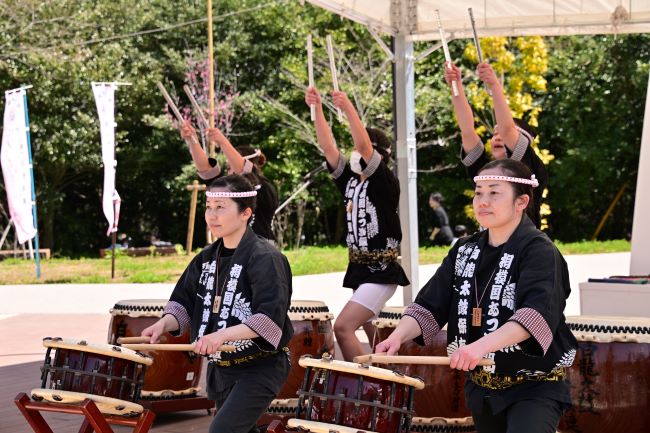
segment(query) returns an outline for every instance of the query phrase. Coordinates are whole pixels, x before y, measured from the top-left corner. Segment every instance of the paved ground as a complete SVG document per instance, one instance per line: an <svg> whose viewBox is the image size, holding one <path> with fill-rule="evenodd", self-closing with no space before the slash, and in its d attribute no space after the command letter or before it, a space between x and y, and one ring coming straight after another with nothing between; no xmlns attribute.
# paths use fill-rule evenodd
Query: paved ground
<svg viewBox="0 0 650 433"><path fill-rule="evenodd" d="M93 342L105 342L110 318L108 311L117 301L124 299L168 298L173 286L168 284L120 285L62 285L0 286L0 353L0 433L27 432L31 430L11 400L20 392L29 392L32 388L39 387L40 368L45 353L40 340L46 336L59 336L83 339ZM580 314L580 298L578 283L590 277L603 277L616 274L627 274L629 269L629 253L571 256L566 257L570 269L572 292L566 308L566 315ZM350 291L341 287L342 273L294 277L294 299L323 300L336 316L350 296ZM160 433L186 431L206 431L211 418L202 411L166 415L158 418L152 431ZM80 418L67 415L50 414L45 418L53 424L55 432L77 432ZM426 282L437 269L437 265L426 265L419 268L421 282ZM401 287L387 305L404 305ZM128 431L128 429L115 427L116 431Z"/></svg>

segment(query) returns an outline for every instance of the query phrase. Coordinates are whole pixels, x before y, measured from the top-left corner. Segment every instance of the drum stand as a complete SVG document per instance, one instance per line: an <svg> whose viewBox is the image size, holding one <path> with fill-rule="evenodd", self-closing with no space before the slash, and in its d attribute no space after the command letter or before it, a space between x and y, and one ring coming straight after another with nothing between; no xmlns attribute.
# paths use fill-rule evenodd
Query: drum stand
<svg viewBox="0 0 650 433"><path fill-rule="evenodd" d="M84 416L84 420L79 430L79 433L115 433L109 424L130 426L133 427L133 433L148 433L156 414L146 408L138 417L128 417L105 415L101 413L93 401L89 399L85 399L80 405L74 405L60 404L45 402L33 402L26 394L21 392L15 397L14 401L29 424L36 433L54 433L40 413L40 411L74 414L80 414Z"/></svg>

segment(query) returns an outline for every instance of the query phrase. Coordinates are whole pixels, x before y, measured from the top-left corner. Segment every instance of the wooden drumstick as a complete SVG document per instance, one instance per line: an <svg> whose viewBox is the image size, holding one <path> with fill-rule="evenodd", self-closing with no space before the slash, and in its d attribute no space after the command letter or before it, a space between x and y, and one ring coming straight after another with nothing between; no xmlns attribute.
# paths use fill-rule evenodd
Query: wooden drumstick
<svg viewBox="0 0 650 433"><path fill-rule="evenodd" d="M129 349L139 351L149 351L153 350L168 351L194 351L195 344L124 344L121 346ZM228 352L232 352L236 350L235 346L231 345L223 345L219 347L218 351Z"/></svg>
<svg viewBox="0 0 650 433"><path fill-rule="evenodd" d="M185 121L176 105L167 91L164 86L161 82L156 82L159 89L173 113L177 119L182 125Z"/></svg>
<svg viewBox="0 0 650 433"><path fill-rule="evenodd" d="M149 343L151 337L143 336L136 336L134 337L121 337L117 338L117 344L125 344L144 343Z"/></svg>
<svg viewBox="0 0 650 433"><path fill-rule="evenodd" d="M385 352L368 355L363 355L354 357L353 361L358 363L395 364L414 364L437 365L450 365L450 357L438 356L388 356ZM477 365L484 366L494 365L494 361L490 359L481 359Z"/></svg>

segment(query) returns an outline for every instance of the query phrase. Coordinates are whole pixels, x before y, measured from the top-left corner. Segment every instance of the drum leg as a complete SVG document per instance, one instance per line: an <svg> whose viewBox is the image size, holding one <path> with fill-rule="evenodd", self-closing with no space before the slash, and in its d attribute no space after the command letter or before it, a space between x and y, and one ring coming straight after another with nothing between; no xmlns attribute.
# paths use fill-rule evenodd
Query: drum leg
<svg viewBox="0 0 650 433"><path fill-rule="evenodd" d="M32 428L36 433L53 433L49 426L40 413L36 410L28 409L27 405L31 400L26 394L21 392L16 397L14 400L15 403Z"/></svg>
<svg viewBox="0 0 650 433"><path fill-rule="evenodd" d="M104 417L92 400L86 398L82 403L80 407L82 412L85 417L84 425L83 423L82 426L83 429L86 421L90 424L88 427L92 426L93 430L98 433L114 433ZM87 427L84 432L81 428L79 433L88 433Z"/></svg>

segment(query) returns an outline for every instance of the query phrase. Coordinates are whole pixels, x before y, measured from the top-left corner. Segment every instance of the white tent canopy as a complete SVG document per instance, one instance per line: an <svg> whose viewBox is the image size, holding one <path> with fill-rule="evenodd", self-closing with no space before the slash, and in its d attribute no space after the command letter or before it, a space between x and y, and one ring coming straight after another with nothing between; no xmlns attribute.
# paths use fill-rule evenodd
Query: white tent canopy
<svg viewBox="0 0 650 433"><path fill-rule="evenodd" d="M414 101L414 63L413 42L440 39L436 14L438 9L443 27L449 38L472 38L472 30L467 8L472 8L479 36L514 36L529 35L552 36L585 34L638 33L650 33L650 0L306 0L310 3L367 26L371 31L391 35L394 39L394 75L396 155L398 176L402 190L399 208L403 234L402 247L402 264L411 281L411 286L404 288L404 305L414 299L420 286L417 277L418 262L417 173ZM638 173L632 239L631 274L644 275L650 274L650 254L646 251L650 243L650 198L641 193L650 182L650 84L649 80Z"/></svg>
<svg viewBox="0 0 650 433"><path fill-rule="evenodd" d="M639 33L650 31L650 0L450 0L307 0L313 4L345 17L394 36L400 33L408 34L408 40L438 40L439 36L435 11L439 9L443 28L455 38L470 38L472 32L467 11L470 6L473 10L478 32L482 36L508 36L531 35L551 36L584 34Z"/></svg>

